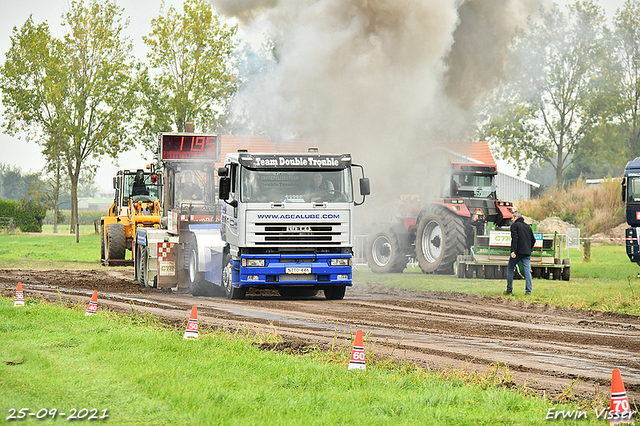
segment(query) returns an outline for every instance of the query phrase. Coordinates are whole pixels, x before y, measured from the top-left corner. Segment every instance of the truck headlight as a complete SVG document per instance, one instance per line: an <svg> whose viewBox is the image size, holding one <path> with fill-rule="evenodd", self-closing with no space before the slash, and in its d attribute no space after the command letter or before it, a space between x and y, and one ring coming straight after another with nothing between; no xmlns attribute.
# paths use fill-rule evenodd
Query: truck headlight
<svg viewBox="0 0 640 426"><path fill-rule="evenodd" d="M257 259L250 258L246 259L242 259L242 266L245 267L264 267L265 265L265 259Z"/></svg>
<svg viewBox="0 0 640 426"><path fill-rule="evenodd" d="M351 259L349 258L334 258L336 259L331 259L331 266L350 266L351 264Z"/></svg>

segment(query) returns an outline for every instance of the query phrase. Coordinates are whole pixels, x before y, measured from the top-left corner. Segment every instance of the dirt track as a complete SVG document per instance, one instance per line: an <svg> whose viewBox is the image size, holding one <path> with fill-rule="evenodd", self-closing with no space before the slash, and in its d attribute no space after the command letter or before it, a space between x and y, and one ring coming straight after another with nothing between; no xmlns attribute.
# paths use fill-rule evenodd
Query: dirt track
<svg viewBox="0 0 640 426"><path fill-rule="evenodd" d="M348 289L344 301L328 301L319 296L311 299L287 300L268 292L247 295L247 300L232 301L221 298L196 298L184 293L175 293L140 287L131 280L131 272L124 270L101 269L85 271L46 271L0 270L0 289L5 296L13 296L18 280L23 283L26 297L64 298L70 300L87 300L94 289L100 293L99 306L130 312L132 302L138 308L172 321L185 320L192 305L198 306L199 322L216 326L234 328L250 325L272 333L274 329L287 340L326 347L332 344L337 333L339 341L345 342L351 332L360 327L376 341L375 351L379 354L389 354L432 369L451 367L482 371L493 362L506 363L517 382L557 397L575 380L580 379L577 397L593 398L597 391L608 395L612 368L620 368L626 388L631 400L639 401L640 394L640 317L560 308L497 298L480 297L454 293L439 293L395 290L360 282Z"/></svg>

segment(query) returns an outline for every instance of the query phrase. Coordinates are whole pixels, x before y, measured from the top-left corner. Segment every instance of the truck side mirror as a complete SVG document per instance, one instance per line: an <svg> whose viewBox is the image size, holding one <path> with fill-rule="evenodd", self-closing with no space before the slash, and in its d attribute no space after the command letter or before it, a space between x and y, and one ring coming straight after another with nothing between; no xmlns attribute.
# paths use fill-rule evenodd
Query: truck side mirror
<svg viewBox="0 0 640 426"><path fill-rule="evenodd" d="M117 178L115 177L113 177L113 189L118 189L117 182Z"/></svg>
<svg viewBox="0 0 640 426"><path fill-rule="evenodd" d="M227 177L228 175L228 171L229 171L227 167L222 167L218 168L218 176L222 178L223 177Z"/></svg>
<svg viewBox="0 0 640 426"><path fill-rule="evenodd" d="M368 178L361 178L360 181L360 192L362 196L370 195L370 183Z"/></svg>
<svg viewBox="0 0 640 426"><path fill-rule="evenodd" d="M229 197L230 191L230 178L228 177L220 177L219 182L218 193L219 199L222 200L226 201Z"/></svg>
<svg viewBox="0 0 640 426"><path fill-rule="evenodd" d="M626 203L626 177L623 177L622 181L621 182L621 191L622 199L623 203Z"/></svg>

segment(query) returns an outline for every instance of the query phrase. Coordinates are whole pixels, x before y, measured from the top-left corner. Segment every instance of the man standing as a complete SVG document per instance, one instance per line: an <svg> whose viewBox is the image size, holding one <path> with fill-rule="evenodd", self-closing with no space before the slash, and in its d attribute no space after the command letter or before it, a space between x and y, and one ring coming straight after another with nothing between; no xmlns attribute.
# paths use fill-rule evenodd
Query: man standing
<svg viewBox="0 0 640 426"><path fill-rule="evenodd" d="M511 295L513 291L513 282L514 270L517 264L521 261L523 266L526 284L525 291L525 295L530 295L532 291L532 280L530 262L531 253L535 243L535 238L530 226L524 222L523 214L516 210L513 214L513 222L510 228L511 236L511 250L507 271L507 290L502 294L507 295Z"/></svg>

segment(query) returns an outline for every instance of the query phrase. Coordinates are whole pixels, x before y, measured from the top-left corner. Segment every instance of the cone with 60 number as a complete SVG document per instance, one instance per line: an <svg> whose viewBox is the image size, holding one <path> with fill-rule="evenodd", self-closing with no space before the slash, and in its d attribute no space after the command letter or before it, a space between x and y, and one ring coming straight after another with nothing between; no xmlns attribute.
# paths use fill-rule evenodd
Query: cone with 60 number
<svg viewBox="0 0 640 426"><path fill-rule="evenodd" d="M94 291L84 316L88 316L93 315L97 313L97 306L98 292Z"/></svg>
<svg viewBox="0 0 640 426"><path fill-rule="evenodd" d="M21 282L17 283L17 288L14 301L14 307L17 306L24 306L24 296Z"/></svg>
<svg viewBox="0 0 640 426"><path fill-rule="evenodd" d="M612 372L611 399L609 419L610 417L610 425L629 424L634 425L633 417L633 413L629 404L626 392L621 376L620 370L615 368Z"/></svg>
<svg viewBox="0 0 640 426"><path fill-rule="evenodd" d="M366 370L365 355L364 347L363 342L363 334L362 330L357 330L348 367L348 370L355 369L359 369Z"/></svg>
<svg viewBox="0 0 640 426"><path fill-rule="evenodd" d="M198 339L198 326L197 311L197 307L193 306L187 326L185 332L183 336L184 339Z"/></svg>

